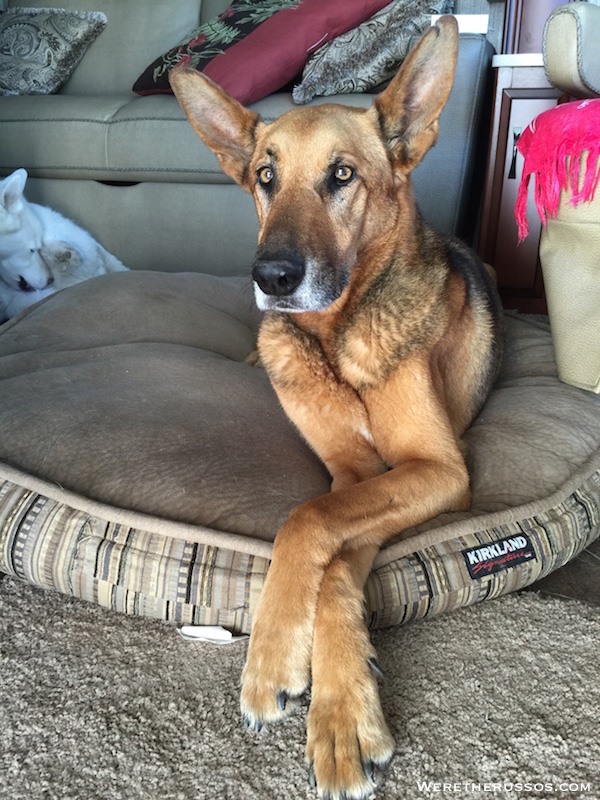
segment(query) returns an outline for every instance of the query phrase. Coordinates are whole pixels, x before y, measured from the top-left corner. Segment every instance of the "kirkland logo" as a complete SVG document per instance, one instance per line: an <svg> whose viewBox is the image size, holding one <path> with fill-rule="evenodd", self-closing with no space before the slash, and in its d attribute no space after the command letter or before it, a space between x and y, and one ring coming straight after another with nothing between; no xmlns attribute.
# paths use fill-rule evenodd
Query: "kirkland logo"
<svg viewBox="0 0 600 800"><path fill-rule="evenodd" d="M522 534L512 537L508 537L491 544L462 551L471 578L479 578L536 558L533 547L528 537Z"/></svg>

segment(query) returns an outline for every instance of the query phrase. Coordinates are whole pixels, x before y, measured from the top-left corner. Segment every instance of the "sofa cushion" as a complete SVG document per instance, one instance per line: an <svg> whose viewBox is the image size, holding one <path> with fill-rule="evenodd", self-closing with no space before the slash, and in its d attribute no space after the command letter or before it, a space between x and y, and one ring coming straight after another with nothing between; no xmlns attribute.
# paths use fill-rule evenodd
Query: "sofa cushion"
<svg viewBox="0 0 600 800"><path fill-rule="evenodd" d="M254 346L258 319L249 282L198 275L137 272L100 277L54 295L1 327L0 337L0 570L127 612L195 622L216 622L247 632L279 527L294 505L329 490L328 474L282 413L264 370L244 363ZM494 390L466 437L473 498L471 511L443 514L401 535L381 550L366 588L371 625L387 625L433 614L521 588L572 558L600 533L600 397L557 381L549 328L544 322L508 316L506 359Z"/></svg>
<svg viewBox="0 0 600 800"><path fill-rule="evenodd" d="M1 162L3 171L11 163L25 163L31 177L88 178L98 180L189 182L198 183L232 183L221 171L215 156L199 139L174 96L137 97L129 95L85 96L60 95L50 97L11 97L9 103L3 104L0 120ZM252 106L267 121L271 121L281 114L295 107L289 94L275 94ZM354 95L343 98L347 104L366 107L372 103L372 97L365 95ZM43 148L37 146L42 128L45 132Z"/></svg>
<svg viewBox="0 0 600 800"><path fill-rule="evenodd" d="M15 171L8 166L13 163L25 167L31 177L107 177L112 173L108 167L107 148L107 135L114 117L130 102L132 96L127 94L111 94L102 97L59 95L48 96L15 96L3 100L0 118L0 157L5 175Z"/></svg>
<svg viewBox="0 0 600 800"><path fill-rule="evenodd" d="M225 184L144 181L136 184L107 183L91 180L28 179L27 196L33 201L59 210L66 216L82 225L111 252L116 254L131 270L198 271L218 275L248 275L256 248L258 229L257 216L252 198L237 186Z"/></svg>
<svg viewBox="0 0 600 800"><path fill-rule="evenodd" d="M99 12L73 12L61 10L23 9L10 9L0 15L0 94L53 94L66 82L83 56L87 48L104 29L107 21L105 15Z"/></svg>
<svg viewBox="0 0 600 800"><path fill-rule="evenodd" d="M169 70L178 65L188 66L202 71L243 104L252 103L278 90L294 78L304 66L308 54L325 42L361 23L389 2L389 0L280 0L256 0L251 7L243 0L233 0L232 5L216 18L191 31L188 36L155 61L150 64L134 85L134 91L144 94L171 91L168 76Z"/></svg>

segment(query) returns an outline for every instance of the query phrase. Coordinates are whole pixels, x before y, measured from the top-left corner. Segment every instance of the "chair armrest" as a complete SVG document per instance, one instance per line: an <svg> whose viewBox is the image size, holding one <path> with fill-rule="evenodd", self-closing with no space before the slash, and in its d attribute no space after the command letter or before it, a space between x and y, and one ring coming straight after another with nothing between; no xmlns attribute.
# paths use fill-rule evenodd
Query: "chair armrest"
<svg viewBox="0 0 600 800"><path fill-rule="evenodd" d="M600 49L598 42L600 35L600 7L586 2L573 2L555 9L546 22L544 31L543 48L544 64L548 78L556 87L578 98L600 97Z"/></svg>

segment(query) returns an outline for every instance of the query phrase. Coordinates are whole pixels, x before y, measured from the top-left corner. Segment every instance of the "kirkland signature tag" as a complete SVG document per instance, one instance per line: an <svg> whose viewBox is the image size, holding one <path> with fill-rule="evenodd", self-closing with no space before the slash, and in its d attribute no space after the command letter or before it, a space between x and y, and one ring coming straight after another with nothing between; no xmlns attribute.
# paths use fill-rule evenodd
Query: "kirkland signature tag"
<svg viewBox="0 0 600 800"><path fill-rule="evenodd" d="M536 558L535 552L529 538L523 533L512 537L508 537L487 545L483 545L462 551L471 578L480 578Z"/></svg>

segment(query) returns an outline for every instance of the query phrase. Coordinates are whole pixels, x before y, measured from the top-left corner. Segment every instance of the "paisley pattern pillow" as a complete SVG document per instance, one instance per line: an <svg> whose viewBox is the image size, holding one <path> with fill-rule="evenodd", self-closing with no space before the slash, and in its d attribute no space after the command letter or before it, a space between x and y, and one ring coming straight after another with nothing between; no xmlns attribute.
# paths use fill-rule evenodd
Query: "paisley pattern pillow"
<svg viewBox="0 0 600 800"><path fill-rule="evenodd" d="M318 49L305 65L301 83L294 88L292 95L295 102L300 104L309 102L313 97L367 91L392 78L409 51L412 37L423 33L431 23L430 15L447 13L453 6L452 0L394 0L359 26L335 38Z"/></svg>
<svg viewBox="0 0 600 800"><path fill-rule="evenodd" d="M87 12L69 11L53 8L30 9L26 8L12 8L0 14L0 95L26 94L31 95L50 94L56 92L69 78L90 44L100 34L107 24L107 17L102 12Z"/></svg>

